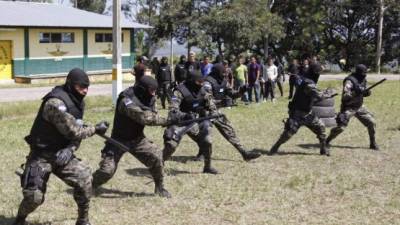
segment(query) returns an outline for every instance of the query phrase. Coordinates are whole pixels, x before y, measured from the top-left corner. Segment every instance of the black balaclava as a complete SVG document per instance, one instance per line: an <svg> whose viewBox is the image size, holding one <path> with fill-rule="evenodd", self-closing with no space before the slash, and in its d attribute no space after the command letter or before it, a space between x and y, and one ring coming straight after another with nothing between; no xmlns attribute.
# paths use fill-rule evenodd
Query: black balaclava
<svg viewBox="0 0 400 225"><path fill-rule="evenodd" d="M361 82L365 79L367 71L367 67L363 64L358 64L355 69L355 73L354 74L358 81Z"/></svg>
<svg viewBox="0 0 400 225"><path fill-rule="evenodd" d="M210 76L211 76L219 82L221 82L224 78L225 67L224 66L222 63L218 63L214 65L211 70Z"/></svg>
<svg viewBox="0 0 400 225"><path fill-rule="evenodd" d="M154 96L150 94L150 90L157 90L158 86L158 84L156 80L150 76L146 76L141 77L138 81L134 87L134 91L135 95L144 105L148 106L152 106L152 105L154 101Z"/></svg>
<svg viewBox="0 0 400 225"><path fill-rule="evenodd" d="M185 55L181 55L180 58L180 62L181 64L185 64L187 60L186 56Z"/></svg>
<svg viewBox="0 0 400 225"><path fill-rule="evenodd" d="M203 80L202 73L201 75L200 71L195 70L191 70L189 75L185 83L186 83L186 85L189 89L190 90L195 93L198 93L202 86L198 84L195 82Z"/></svg>
<svg viewBox="0 0 400 225"><path fill-rule="evenodd" d="M74 68L68 73L65 85L64 86L65 91L68 93L71 98L76 104L78 107L82 107L83 99L85 96L80 94L75 88L75 84L83 88L89 87L90 83L88 76L84 71L78 68Z"/></svg>

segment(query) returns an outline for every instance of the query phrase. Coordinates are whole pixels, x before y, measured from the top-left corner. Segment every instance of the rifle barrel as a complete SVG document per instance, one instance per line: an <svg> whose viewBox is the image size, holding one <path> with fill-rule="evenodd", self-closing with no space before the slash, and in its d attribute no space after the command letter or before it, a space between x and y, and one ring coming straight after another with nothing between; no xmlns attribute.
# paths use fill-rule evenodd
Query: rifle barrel
<svg viewBox="0 0 400 225"><path fill-rule="evenodd" d="M388 79L385 78L381 80L372 85L365 90L370 90L379 85Z"/></svg>
<svg viewBox="0 0 400 225"><path fill-rule="evenodd" d="M99 136L103 138L111 144L117 147L121 150L127 152L130 150L129 147L128 147L120 142L114 139L103 134L96 134Z"/></svg>

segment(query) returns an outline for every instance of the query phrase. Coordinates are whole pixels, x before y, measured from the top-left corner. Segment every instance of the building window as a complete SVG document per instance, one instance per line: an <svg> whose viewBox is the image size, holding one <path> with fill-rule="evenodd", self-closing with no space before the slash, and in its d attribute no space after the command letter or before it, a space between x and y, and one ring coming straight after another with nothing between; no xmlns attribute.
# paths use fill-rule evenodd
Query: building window
<svg viewBox="0 0 400 225"><path fill-rule="evenodd" d="M74 43L74 33L70 32L66 32L64 33L40 33L39 36L39 43Z"/></svg>
<svg viewBox="0 0 400 225"><path fill-rule="evenodd" d="M112 33L95 33L95 41L96 43L107 42L112 42ZM123 42L124 40L124 36L122 32L121 37L121 41Z"/></svg>

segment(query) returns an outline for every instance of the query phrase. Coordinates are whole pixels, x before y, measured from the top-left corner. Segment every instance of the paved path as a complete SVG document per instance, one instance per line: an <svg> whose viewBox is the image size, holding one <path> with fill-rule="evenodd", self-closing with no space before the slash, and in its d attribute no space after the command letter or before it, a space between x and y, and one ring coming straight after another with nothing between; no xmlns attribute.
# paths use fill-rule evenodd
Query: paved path
<svg viewBox="0 0 400 225"><path fill-rule="evenodd" d="M19 88L0 88L0 102L24 101L40 99L42 97L51 90L52 86L47 87ZM105 95L111 95L112 91L112 84L96 84L90 86L88 96ZM368 81L376 81L382 79L386 77L389 80L396 80L400 81L400 75L368 75ZM322 75L320 79L323 80L343 80L346 75ZM130 84L124 84L124 87L126 87Z"/></svg>

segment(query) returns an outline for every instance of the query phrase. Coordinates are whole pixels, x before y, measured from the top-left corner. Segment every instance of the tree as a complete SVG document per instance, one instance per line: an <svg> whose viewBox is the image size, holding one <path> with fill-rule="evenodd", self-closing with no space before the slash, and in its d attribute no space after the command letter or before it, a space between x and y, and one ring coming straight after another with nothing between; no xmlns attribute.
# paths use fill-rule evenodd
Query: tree
<svg viewBox="0 0 400 225"><path fill-rule="evenodd" d="M106 5L107 0L74 0L77 1L77 8L84 10L101 14L104 12Z"/></svg>
<svg viewBox="0 0 400 225"><path fill-rule="evenodd" d="M249 50L261 55L265 46L263 44L266 37L271 37L271 41L277 40L283 36L282 27L282 21L280 17L275 14L266 11L264 6L268 4L269 0L260 0L252 1L246 0L244 1L233 1L233 3L227 1L223 1L211 7L208 13L200 19L200 25L202 32L198 36L203 40L198 42L203 49L210 51L217 48L220 55L224 55L223 46L228 54L239 54Z"/></svg>

